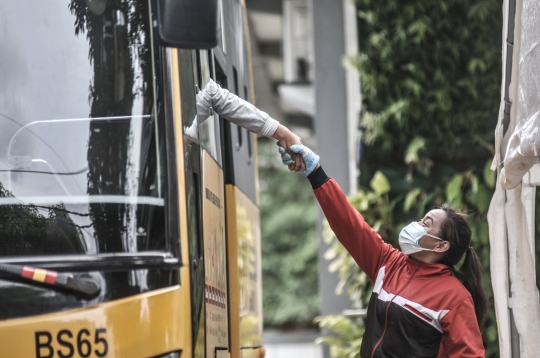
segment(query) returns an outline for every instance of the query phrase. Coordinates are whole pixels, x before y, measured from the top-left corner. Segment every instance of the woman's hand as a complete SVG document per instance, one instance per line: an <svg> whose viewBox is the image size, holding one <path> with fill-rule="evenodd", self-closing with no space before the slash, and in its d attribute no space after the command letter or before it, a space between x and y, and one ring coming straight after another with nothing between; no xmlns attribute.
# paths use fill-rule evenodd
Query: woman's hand
<svg viewBox="0 0 540 358"><path fill-rule="evenodd" d="M280 124L275 132L272 137L278 140L280 144L285 150L288 153L292 155L293 163L289 165L289 170L296 172L300 171L305 172L305 166L301 155L296 154L291 152L290 149L291 146L297 144L302 144L301 138L292 132L286 127Z"/></svg>
<svg viewBox="0 0 540 358"><path fill-rule="evenodd" d="M307 147L301 144L295 144L290 147L291 152L297 155L302 157L303 164L302 173L305 177L309 176L310 174L320 166L319 161L320 161L320 157ZM281 155L283 164L288 165L293 165L293 161L291 155L285 151L278 141L277 143L279 152Z"/></svg>

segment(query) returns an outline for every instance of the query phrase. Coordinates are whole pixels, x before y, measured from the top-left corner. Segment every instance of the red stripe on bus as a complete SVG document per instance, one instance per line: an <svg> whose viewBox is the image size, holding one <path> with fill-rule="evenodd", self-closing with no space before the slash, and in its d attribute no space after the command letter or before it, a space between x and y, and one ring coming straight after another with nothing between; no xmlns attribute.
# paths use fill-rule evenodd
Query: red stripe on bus
<svg viewBox="0 0 540 358"><path fill-rule="evenodd" d="M57 272L53 271L51 271L47 270L45 279L44 281L45 283L54 284L56 280L57 276Z"/></svg>
<svg viewBox="0 0 540 358"><path fill-rule="evenodd" d="M28 279L33 279L33 277L35 269L31 267L25 266L24 265L23 270L21 276Z"/></svg>

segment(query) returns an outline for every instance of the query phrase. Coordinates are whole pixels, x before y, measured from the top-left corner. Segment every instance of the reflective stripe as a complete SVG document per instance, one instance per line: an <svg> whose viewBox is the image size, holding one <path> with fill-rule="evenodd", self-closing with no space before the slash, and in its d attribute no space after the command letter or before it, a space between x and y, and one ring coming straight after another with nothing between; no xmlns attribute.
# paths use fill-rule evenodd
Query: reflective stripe
<svg viewBox="0 0 540 358"><path fill-rule="evenodd" d="M43 282L45 282L45 279L47 274L47 270L41 269L35 269L34 274L32 279L36 281Z"/></svg>
<svg viewBox="0 0 540 358"><path fill-rule="evenodd" d="M378 294L381 292L383 285L383 281L385 274L385 266L384 266L380 268L376 279L373 291L374 292Z"/></svg>
<svg viewBox="0 0 540 358"><path fill-rule="evenodd" d="M418 303L409 300L401 296L395 296L394 294L388 293L383 288L378 295L378 299L385 302L388 302L392 300L392 302L402 307L424 321L429 324L443 334L443 330L440 321L450 310L443 310L435 311L425 307ZM409 306L415 310L409 309L405 306ZM431 322L425 317L429 317L432 321ZM418 314L414 311L417 311L421 313L421 315Z"/></svg>
<svg viewBox="0 0 540 358"><path fill-rule="evenodd" d="M30 267L26 266L23 267L22 277L29 279L33 279L34 271L34 269Z"/></svg>
<svg viewBox="0 0 540 358"><path fill-rule="evenodd" d="M424 321L428 323L442 333L443 332L440 321L450 310L445 310L435 311L425 307L418 303L409 300L401 296L397 296L384 290L383 288L385 273L385 265L379 269L379 271L374 286L373 292L378 294L378 299L385 302L391 301L402 307ZM409 309L405 306L408 306L413 309Z"/></svg>
<svg viewBox="0 0 540 358"><path fill-rule="evenodd" d="M57 272L48 270L47 269L46 274L45 282L50 284L54 284L56 280L57 276Z"/></svg>

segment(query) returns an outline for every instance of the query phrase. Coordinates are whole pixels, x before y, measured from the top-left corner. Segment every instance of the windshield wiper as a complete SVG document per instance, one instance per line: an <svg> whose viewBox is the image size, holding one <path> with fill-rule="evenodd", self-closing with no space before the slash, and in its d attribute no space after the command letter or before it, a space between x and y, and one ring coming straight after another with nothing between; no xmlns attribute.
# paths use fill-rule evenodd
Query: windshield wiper
<svg viewBox="0 0 540 358"><path fill-rule="evenodd" d="M64 273L59 273L55 271L27 266L20 266L8 264L0 264L0 273L6 273L13 276L23 278L30 281L78 292L90 296L94 296L98 294L101 288L98 283L92 280L73 277L72 275Z"/></svg>

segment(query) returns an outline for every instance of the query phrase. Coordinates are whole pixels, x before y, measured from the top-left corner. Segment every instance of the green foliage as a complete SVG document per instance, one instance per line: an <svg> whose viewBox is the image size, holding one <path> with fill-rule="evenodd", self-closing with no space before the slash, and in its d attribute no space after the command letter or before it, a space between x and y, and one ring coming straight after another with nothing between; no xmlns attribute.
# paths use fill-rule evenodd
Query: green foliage
<svg viewBox="0 0 540 358"><path fill-rule="evenodd" d="M318 275L318 239L316 222L317 216L315 201L311 188L303 176L290 173L281 162L274 143L263 139L259 141L259 164L260 198L262 246L263 296L264 323L266 327L279 328L287 328L304 327L313 325L313 319L319 312Z"/></svg>
<svg viewBox="0 0 540 358"><path fill-rule="evenodd" d="M403 226L424 216L426 212L447 202L468 214L473 233L473 245L485 270L484 280L488 295L492 298L489 268L489 237L486 217L495 182L495 174L490 170L493 147L493 138L500 98L501 49L500 42L502 0L435 0L389 1L356 0L359 22L360 53L344 60L345 65L357 68L360 74L364 105L360 120L365 148L361 164L360 190L348 198L353 205L385 240L397 247L397 237ZM324 256L331 261L331 268L341 276L336 291L348 293L355 308L365 307L371 294L372 284L346 251L337 241L329 227L325 226L324 239L333 243ZM326 337L321 341L331 347L332 357L357 357L363 328L363 321L351 321L341 315L319 318L319 325L334 331L337 336ZM492 309L482 330L487 357L498 357L498 338L495 316ZM344 324L350 324L356 335L340 330Z"/></svg>
<svg viewBox="0 0 540 358"><path fill-rule="evenodd" d="M461 207L462 201L462 195L461 188L463 181L463 177L460 173L453 176L453 177L447 185L446 188L446 194L449 204L455 207Z"/></svg>
<svg viewBox="0 0 540 358"><path fill-rule="evenodd" d="M362 340L357 338L362 336L364 332L363 326L358 324L354 321L341 315L332 315L330 316L320 317L316 319L316 323L331 330L335 334L331 336L320 337L317 341L318 344L326 344L330 346L330 353L332 357L355 358L359 357L361 341Z"/></svg>
<svg viewBox="0 0 540 358"><path fill-rule="evenodd" d="M500 47L496 42L501 30L501 0L415 0L404 3L397 0L378 2L367 0L356 0L359 11L361 53L347 61L359 68L366 109L361 118L365 129L364 141L368 144L374 144L401 152L418 137L427 138L442 149L441 155L451 157L459 146L473 142L474 136L480 134L483 139L491 139L496 117L486 116L494 111L492 98L499 99L501 62ZM427 146L432 151L438 147Z"/></svg>
<svg viewBox="0 0 540 358"><path fill-rule="evenodd" d="M384 194L390 191L390 184L387 178L379 171L377 171L372 179L370 183L371 188L378 194Z"/></svg>

